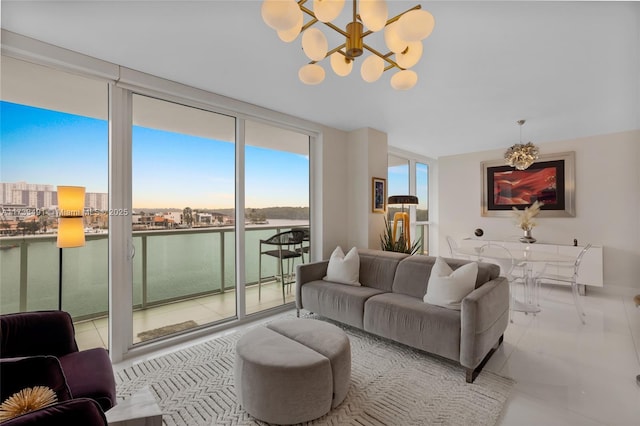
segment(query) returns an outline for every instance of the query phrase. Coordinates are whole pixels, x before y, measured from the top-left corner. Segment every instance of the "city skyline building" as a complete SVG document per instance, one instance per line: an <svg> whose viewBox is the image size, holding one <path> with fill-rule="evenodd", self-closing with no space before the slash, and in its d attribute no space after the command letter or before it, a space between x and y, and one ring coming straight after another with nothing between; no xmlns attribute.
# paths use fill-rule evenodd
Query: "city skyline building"
<svg viewBox="0 0 640 426"><path fill-rule="evenodd" d="M57 206L57 191L55 186L50 184L45 184L22 182L0 182L0 205L7 207L14 206L23 208L40 209L51 209ZM85 208L100 211L108 210L108 193L85 192Z"/></svg>

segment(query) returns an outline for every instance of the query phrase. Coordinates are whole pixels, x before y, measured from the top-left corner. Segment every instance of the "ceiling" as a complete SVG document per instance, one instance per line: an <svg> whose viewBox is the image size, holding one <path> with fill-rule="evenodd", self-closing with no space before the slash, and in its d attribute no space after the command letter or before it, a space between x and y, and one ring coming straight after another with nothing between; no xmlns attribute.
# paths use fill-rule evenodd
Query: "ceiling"
<svg viewBox="0 0 640 426"><path fill-rule="evenodd" d="M640 2L459 2L389 1L390 14L395 15L419 3L436 17L436 29L425 42L423 58L415 68L420 80L411 91L397 92L389 86L390 70L377 83L366 83L359 77L358 63L349 77L335 77L326 60L321 63L327 71L325 81L317 86L306 86L297 79L298 68L308 62L301 49L299 39L287 45L260 18L261 1L2 1L2 28L124 66L347 131L369 127L388 133L388 145L433 158L508 146L519 141L518 119L526 119L522 139L542 143L640 128ZM375 34L366 41L383 50L381 37ZM331 47L341 43L326 29ZM346 20L348 13L345 9L340 19Z"/></svg>

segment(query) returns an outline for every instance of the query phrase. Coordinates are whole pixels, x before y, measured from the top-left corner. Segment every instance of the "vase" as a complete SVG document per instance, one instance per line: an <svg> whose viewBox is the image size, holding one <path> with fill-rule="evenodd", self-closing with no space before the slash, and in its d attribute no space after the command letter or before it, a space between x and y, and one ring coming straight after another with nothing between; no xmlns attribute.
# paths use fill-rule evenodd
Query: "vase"
<svg viewBox="0 0 640 426"><path fill-rule="evenodd" d="M536 241L536 239L532 237L531 230L532 229L524 229L524 235L519 240L524 243L535 243Z"/></svg>

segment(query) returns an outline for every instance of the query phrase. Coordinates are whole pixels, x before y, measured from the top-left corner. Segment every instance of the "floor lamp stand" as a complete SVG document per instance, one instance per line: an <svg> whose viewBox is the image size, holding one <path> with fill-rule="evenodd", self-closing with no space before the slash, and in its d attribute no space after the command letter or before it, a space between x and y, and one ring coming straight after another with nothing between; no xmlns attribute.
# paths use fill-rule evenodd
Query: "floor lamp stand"
<svg viewBox="0 0 640 426"><path fill-rule="evenodd" d="M409 214L402 209L402 212L395 212L393 220L393 237L394 241L398 241L396 239L397 229L399 222L402 222L401 229L401 235L403 235L407 247L410 247L410 235L409 218Z"/></svg>
<svg viewBox="0 0 640 426"><path fill-rule="evenodd" d="M404 211L404 204L413 205L418 205L418 197L414 195L393 195L388 198L388 205L402 205L401 212L395 212L393 220L393 235L394 245L397 241L396 236L399 222L402 222L402 227L400 235L403 239L407 249L411 249L410 230L410 213Z"/></svg>
<svg viewBox="0 0 640 426"><path fill-rule="evenodd" d="M59 274L58 279L59 277L58 284L58 310L61 311L62 309L62 288L63 266L63 248L59 248Z"/></svg>

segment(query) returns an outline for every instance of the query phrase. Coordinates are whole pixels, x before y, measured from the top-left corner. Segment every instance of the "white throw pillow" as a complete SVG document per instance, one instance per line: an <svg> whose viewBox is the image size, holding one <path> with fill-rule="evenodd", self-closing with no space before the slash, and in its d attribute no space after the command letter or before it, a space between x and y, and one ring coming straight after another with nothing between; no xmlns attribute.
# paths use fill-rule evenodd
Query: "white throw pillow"
<svg viewBox="0 0 640 426"><path fill-rule="evenodd" d="M341 247L339 245L333 252L330 258L327 270L327 275L322 279L324 280L344 284L356 286L361 286L359 279L359 256L356 247L354 247L345 255Z"/></svg>
<svg viewBox="0 0 640 426"><path fill-rule="evenodd" d="M427 292L423 298L424 302L431 304L440 306L451 309L461 310L461 300L474 290L478 271L478 266L477 262L466 264L453 271L451 267L441 257L437 257L428 282Z"/></svg>

